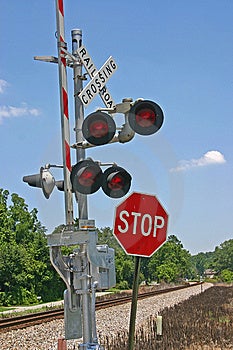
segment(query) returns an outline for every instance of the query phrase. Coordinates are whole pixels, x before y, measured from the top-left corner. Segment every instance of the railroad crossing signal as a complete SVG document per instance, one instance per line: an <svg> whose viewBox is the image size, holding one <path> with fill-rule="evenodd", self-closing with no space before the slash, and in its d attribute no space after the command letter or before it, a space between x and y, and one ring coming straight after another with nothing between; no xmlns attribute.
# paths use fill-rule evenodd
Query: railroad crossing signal
<svg viewBox="0 0 233 350"><path fill-rule="evenodd" d="M103 173L100 167L97 163L90 159L86 159L77 163L72 169L71 174L71 181L73 190L83 194L91 194L97 192L101 186L103 190L106 195L112 198L119 198L125 195L129 190L131 183L131 177L129 173L124 169L118 166L114 165L106 169Z"/></svg>
<svg viewBox="0 0 233 350"><path fill-rule="evenodd" d="M64 180L56 181L49 170L49 166L41 167L39 174L24 176L22 180L32 186L41 188L45 197L49 198L55 185L65 194L65 201L66 227L60 232L51 234L49 240L51 262L67 286L67 292L64 299L65 319L65 339L75 339L83 336L83 344L79 346L88 350L99 348L95 326L95 310L89 306L94 305L96 288L105 289L115 285L114 251L106 246L97 246L97 232L83 228L77 231L74 225L72 192L75 192L78 205L80 222L88 218L87 204L85 195L94 193L101 188L106 195L112 198L121 198L129 191L132 179L130 174L123 168L114 163L103 172L101 168L101 164L85 157L85 148L103 145L114 142L124 143L133 139L135 133L142 135L152 135L162 127L164 117L161 109L154 101L124 99L119 105L115 104L105 84L117 69L117 65L111 56L98 72L86 49L81 45L82 37L80 30L73 30L72 35L72 42L73 46L72 55L68 52L64 35L64 17L63 0L56 0L58 59L50 56L41 60L58 63L59 70L62 138L63 166L53 166L63 168ZM134 199L135 193L117 207L114 233L128 254L150 256L166 239L167 218L166 213L155 197L146 200L144 194L140 201ZM74 69L75 118L76 123L75 128L76 133L77 163L71 166L67 83L66 70L67 64ZM106 107L91 114L84 119L84 115L82 105L86 108L99 92ZM61 246L78 245L83 248L75 250L69 257L62 255ZM125 123L117 129L113 113L123 113L125 117ZM82 74L82 68L81 61L92 80L82 90L82 81L86 79ZM150 204L145 208L140 202ZM148 241L142 241L140 236L144 237ZM93 296L92 302L90 296L90 289ZM153 211L154 206L159 210Z"/></svg>
<svg viewBox="0 0 233 350"><path fill-rule="evenodd" d="M162 126L164 119L163 112L159 105L152 101L148 100L138 100L133 103L128 102L117 105L115 109L109 111L112 113L120 112L125 114L125 124L121 128L117 135L116 132L116 123L111 115L100 111L93 112L84 119L82 130L84 138L91 144L97 146L107 144L113 140L118 141L123 143L131 140L135 133L142 135L151 135L157 132ZM121 138L121 134L125 127L126 128L131 137L125 139Z"/></svg>
<svg viewBox="0 0 233 350"><path fill-rule="evenodd" d="M124 143L133 139L135 133L142 135L151 135L157 132L162 126L164 119L163 112L159 105L152 101L140 99L133 102L133 99L123 99L122 103L115 105L105 85L107 81L117 69L117 65L111 56L98 72L92 60L84 46L80 46L77 52L87 72L92 79L78 95L79 98L85 107L89 104L94 97L99 93L103 100L107 108L97 110L83 119L81 126L82 135L86 141L80 142L73 146L75 148L80 148L84 149L88 147L99 146L114 142ZM101 163L96 162L90 159L79 160L73 167L68 161L66 164L70 172L70 179L69 184L70 192L88 195L96 192L102 187L104 193L111 198L120 198L127 194L130 188L132 177L125 169L113 163L111 167L102 172L100 167ZM47 169L41 168L41 173L24 177L23 181L27 182L29 185L42 188L45 197L48 199L55 185L60 190L66 192L67 184L67 180L56 181ZM125 122L121 127L117 127L115 120L112 116L116 113L123 113L125 118ZM66 149L69 147L66 142Z"/></svg>

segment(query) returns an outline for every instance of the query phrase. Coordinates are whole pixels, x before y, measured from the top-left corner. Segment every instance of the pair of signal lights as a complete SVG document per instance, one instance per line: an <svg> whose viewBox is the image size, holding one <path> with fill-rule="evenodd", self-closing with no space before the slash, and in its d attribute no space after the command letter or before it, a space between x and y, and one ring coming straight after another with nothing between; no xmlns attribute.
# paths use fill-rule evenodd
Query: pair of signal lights
<svg viewBox="0 0 233 350"><path fill-rule="evenodd" d="M161 127L164 119L163 112L159 105L152 101L146 100L138 100L132 105L126 113L129 126L133 131L141 135L151 135L158 131ZM115 122L112 117L108 114L100 111L97 111L87 116L84 121L82 127L83 136L90 144L98 146L99 145L103 145L109 143L113 138L116 132L116 126Z"/></svg>
<svg viewBox="0 0 233 350"><path fill-rule="evenodd" d="M100 167L97 163L90 159L86 159L77 163L72 169L71 174L71 181L73 190L83 194L91 194L97 192L102 186L102 189L106 195L112 198L119 198L125 195L129 191L131 184L131 176L126 170L121 167L114 165L108 168L103 172Z"/></svg>

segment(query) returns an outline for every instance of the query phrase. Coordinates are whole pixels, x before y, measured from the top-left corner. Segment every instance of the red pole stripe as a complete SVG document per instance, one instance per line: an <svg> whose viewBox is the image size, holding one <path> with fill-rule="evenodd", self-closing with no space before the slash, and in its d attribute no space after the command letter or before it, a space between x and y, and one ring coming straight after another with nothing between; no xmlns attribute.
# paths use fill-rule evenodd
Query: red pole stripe
<svg viewBox="0 0 233 350"><path fill-rule="evenodd" d="M63 42L64 42L64 40L62 36L61 35L60 33L60 41Z"/></svg>
<svg viewBox="0 0 233 350"><path fill-rule="evenodd" d="M64 88L65 87L62 87L63 103L64 113L67 119L69 119L68 110L68 97L67 93Z"/></svg>
<svg viewBox="0 0 233 350"><path fill-rule="evenodd" d="M63 47L61 47L60 50L60 55L63 66L66 67L66 60L65 56L66 54L64 50L63 51ZM63 42L64 44L64 40L60 34L60 42Z"/></svg>
<svg viewBox="0 0 233 350"><path fill-rule="evenodd" d="M71 161L70 152L70 148L69 144L65 141L66 158L66 166L71 173Z"/></svg>
<svg viewBox="0 0 233 350"><path fill-rule="evenodd" d="M59 0L58 3L59 10L61 13L63 17L64 15L63 2L63 0Z"/></svg>

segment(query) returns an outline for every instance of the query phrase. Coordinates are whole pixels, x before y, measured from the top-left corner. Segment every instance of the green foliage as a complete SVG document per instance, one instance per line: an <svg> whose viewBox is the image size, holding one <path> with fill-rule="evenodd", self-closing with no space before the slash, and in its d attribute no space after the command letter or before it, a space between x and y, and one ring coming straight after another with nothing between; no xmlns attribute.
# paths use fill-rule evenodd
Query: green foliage
<svg viewBox="0 0 233 350"><path fill-rule="evenodd" d="M175 282L183 279L192 277L193 273L191 262L191 256L189 252L183 248L182 244L176 236L172 235L169 236L167 241L150 259L148 263L148 271L151 279L159 282L163 281L168 282Z"/></svg>
<svg viewBox="0 0 233 350"><path fill-rule="evenodd" d="M232 271L228 269L225 269L221 271L220 278L221 281L229 283L233 282L233 271Z"/></svg>
<svg viewBox="0 0 233 350"><path fill-rule="evenodd" d="M230 239L230 240L223 242L220 246L215 248L213 260L213 268L217 270L217 271L221 271L225 269L228 269L232 271L233 273L233 239Z"/></svg>
<svg viewBox="0 0 233 350"><path fill-rule="evenodd" d="M61 290L62 285L58 278L57 274L51 266L45 233L45 229L37 219L37 209L29 210L24 200L16 194L11 194L11 202L8 206L9 196L9 192L1 189L0 192L0 304L4 305L23 304L28 304L37 302L37 296L40 296L43 301L53 300L63 295Z"/></svg>
<svg viewBox="0 0 233 350"><path fill-rule="evenodd" d="M196 255L192 256L192 260L191 258L192 264L193 264L197 274L200 276L204 276L204 274L205 270L211 267L213 257L213 253L212 252L206 253L201 252Z"/></svg>
<svg viewBox="0 0 233 350"><path fill-rule="evenodd" d="M215 248L214 252L200 253L192 257L192 262L196 270L196 273L201 276L204 276L204 271L207 269L213 269L217 274L216 279L220 281L227 282L232 282L233 266L233 238L222 243Z"/></svg>

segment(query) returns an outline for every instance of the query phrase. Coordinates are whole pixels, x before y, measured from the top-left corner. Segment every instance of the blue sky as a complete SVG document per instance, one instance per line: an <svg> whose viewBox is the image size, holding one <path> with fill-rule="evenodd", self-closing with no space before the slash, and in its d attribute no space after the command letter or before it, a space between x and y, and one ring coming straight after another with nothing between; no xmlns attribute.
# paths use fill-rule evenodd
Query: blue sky
<svg viewBox="0 0 233 350"><path fill-rule="evenodd" d="M212 251L218 245L233 236L233 188L232 184L233 166L232 144L233 110L232 85L233 31L233 2L229 0L209 0L201 1L169 0L159 1L151 0L128 2L122 1L85 1L64 0L66 40L71 53L71 29L81 28L83 32L83 43L99 69L111 54L118 65L118 69L106 84L117 104L125 97L152 99L161 106L165 115L165 121L159 132L151 136L137 136L130 142L122 145L118 143L88 150L86 155L102 162L115 162L126 168L133 178L131 191L155 194L169 214L169 225L168 234L176 234L187 249L193 254L202 251ZM55 2L51 0L9 1L1 2L0 25L1 56L0 61L0 156L1 162L0 187L17 193L25 199L31 209L35 207L39 209L39 218L49 231L64 221L64 195L55 189L48 201L40 189L28 187L22 180L23 175L36 174L45 163L62 164L58 76L58 68L56 64L34 61L33 56L57 56ZM108 198L101 190L88 197L89 218L95 219L98 227L113 226L115 206L121 201ZM68 68L69 107L71 142L76 139L73 130L74 121L72 69ZM86 109L86 116L104 103L97 96ZM53 173L57 181L63 178L62 170L55 169ZM75 164L75 151L72 151L72 163Z"/></svg>

